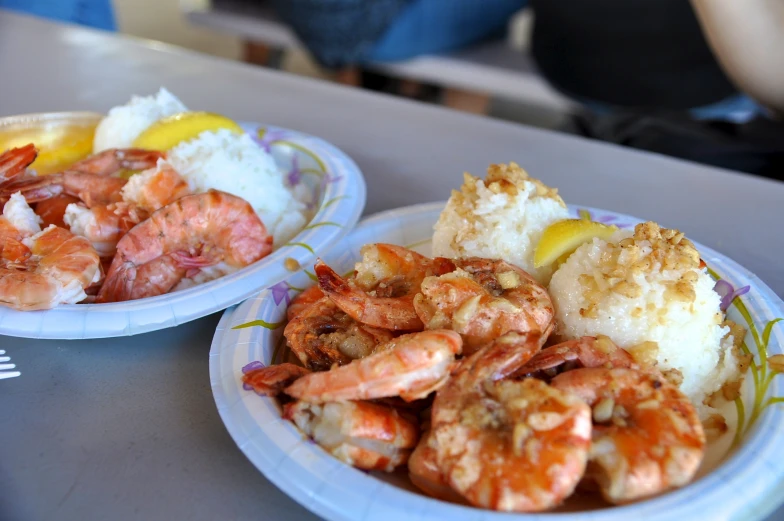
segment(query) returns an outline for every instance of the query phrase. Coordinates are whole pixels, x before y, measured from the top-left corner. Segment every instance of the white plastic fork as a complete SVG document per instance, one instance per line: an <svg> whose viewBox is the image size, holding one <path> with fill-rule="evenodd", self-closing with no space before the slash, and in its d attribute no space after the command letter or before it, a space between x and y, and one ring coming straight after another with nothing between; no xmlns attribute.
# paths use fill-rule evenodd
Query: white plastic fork
<svg viewBox="0 0 784 521"><path fill-rule="evenodd" d="M10 356L2 356L6 354L5 350L0 350L0 379L3 379L21 376L21 372L14 370L16 367L14 363L10 363Z"/></svg>

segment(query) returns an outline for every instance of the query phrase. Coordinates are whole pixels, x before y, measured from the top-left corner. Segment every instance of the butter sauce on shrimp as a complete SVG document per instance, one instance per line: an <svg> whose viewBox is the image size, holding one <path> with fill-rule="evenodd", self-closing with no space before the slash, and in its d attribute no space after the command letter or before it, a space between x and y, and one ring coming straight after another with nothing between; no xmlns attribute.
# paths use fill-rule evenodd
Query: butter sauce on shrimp
<svg viewBox="0 0 784 521"><path fill-rule="evenodd" d="M345 312L358 321L372 326L391 330L412 331L421 330L423 325L414 308L414 298L420 290L421 283L426 277L448 273L456 268L451 260L440 258L432 259L400 246L380 243L365 245L361 250L362 260L356 264L354 278L346 281L320 260L316 265L315 270L322 291L328 296Z"/></svg>
<svg viewBox="0 0 784 521"><path fill-rule="evenodd" d="M571 494L582 477L586 465L591 433L590 408L575 395L556 389L539 380L531 378L519 381L505 379L540 350L545 338L537 332L523 334L510 332L464 359L446 385L438 391L433 405L430 444L445 482L474 506L505 511L531 512L544 510L556 506Z"/></svg>
<svg viewBox="0 0 784 521"><path fill-rule="evenodd" d="M629 369L583 368L566 372L554 378L551 383L554 388L576 395L592 407L595 424L586 478L597 483L605 499L612 503L621 504L658 494L671 488L685 485L693 478L703 458L706 440L702 425L694 407L685 395L658 374Z"/></svg>
<svg viewBox="0 0 784 521"><path fill-rule="evenodd" d="M300 430L328 452L343 462L361 469L391 471L407 462L412 450L419 440L419 430L416 423L391 407L371 402L353 401L334 402L319 404L297 401L284 405L283 417L295 423Z"/></svg>
<svg viewBox="0 0 784 521"><path fill-rule="evenodd" d="M367 357L355 360L346 365L326 371L307 374L285 389L286 394L298 399L316 403L344 400L365 400L399 396L408 402L422 398L444 385L454 364L455 356L461 353L462 341L459 335L451 331L427 331L400 336L379 347L377 352Z"/></svg>
<svg viewBox="0 0 784 521"><path fill-rule="evenodd" d="M424 279L421 285L421 292L414 300L414 308L427 329L451 329L461 334L464 340L464 351L468 356L482 346L510 331L540 331L547 337L553 326L553 307L547 291L524 271L504 261L475 258L455 260L459 269L441 276L431 276Z"/></svg>
<svg viewBox="0 0 784 521"><path fill-rule="evenodd" d="M300 299L292 300L293 309L288 312L293 316L284 329L284 335L290 348L304 366L313 371L327 371L334 365L345 365L356 359L363 358L375 352L378 346L390 341L393 337L390 331L361 324L339 309L332 300L323 296L314 302L309 302L319 295L315 290L308 290L300 295Z"/></svg>

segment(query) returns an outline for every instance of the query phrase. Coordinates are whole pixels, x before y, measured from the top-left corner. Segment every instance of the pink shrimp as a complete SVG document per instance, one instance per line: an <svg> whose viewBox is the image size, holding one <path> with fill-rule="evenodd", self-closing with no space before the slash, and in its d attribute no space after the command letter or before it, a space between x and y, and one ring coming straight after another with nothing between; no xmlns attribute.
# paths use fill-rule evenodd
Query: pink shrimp
<svg viewBox="0 0 784 521"><path fill-rule="evenodd" d="M596 337L584 337L560 343L546 348L538 353L513 376L518 377L544 371L546 375L551 376L557 371L572 369L578 367L637 368L634 358L626 351L615 344L606 336L600 335Z"/></svg>
<svg viewBox="0 0 784 521"><path fill-rule="evenodd" d="M15 178L24 174L27 168L34 162L37 157L38 152L34 144L31 143L22 147L14 148L5 151L0 157L0 185L10 182Z"/></svg>
<svg viewBox="0 0 784 521"><path fill-rule="evenodd" d="M120 150L114 149L92 156L73 165L65 171L49 175L24 179L5 184L0 190L0 197L20 191L28 203L39 202L63 194L77 197L88 206L122 201L120 191L126 183L126 179L110 175L125 169L136 170L153 167L163 155L159 152L135 149Z"/></svg>
<svg viewBox="0 0 784 521"><path fill-rule="evenodd" d="M186 196L156 211L147 219L130 230L117 244L117 252L98 297L97 302L122 301L153 296L168 292L185 277L189 270L223 264L227 270L237 270L262 258L272 251L272 237L248 202L230 194L213 190L206 193Z"/></svg>
<svg viewBox="0 0 784 521"><path fill-rule="evenodd" d="M527 512L544 510L557 505L571 494L582 477L586 465L591 437L591 409L576 396L556 389L539 380L530 378L520 381L504 379L517 370L539 351L544 340L539 330L528 334L508 333L463 360L445 386L437 392L432 411L430 445L445 482L473 505L497 510Z"/></svg>

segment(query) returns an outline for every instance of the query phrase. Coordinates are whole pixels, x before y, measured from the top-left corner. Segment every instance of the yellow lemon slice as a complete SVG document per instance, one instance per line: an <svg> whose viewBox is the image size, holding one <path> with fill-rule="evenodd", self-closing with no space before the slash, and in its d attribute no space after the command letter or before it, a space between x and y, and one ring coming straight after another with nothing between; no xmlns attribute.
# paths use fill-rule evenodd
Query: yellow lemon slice
<svg viewBox="0 0 784 521"><path fill-rule="evenodd" d="M183 142L194 138L206 131L215 131L221 129L227 129L238 134L243 132L242 128L234 121L222 115L205 112L183 112L161 119L149 127L137 137L133 143L133 147L151 150L166 151Z"/></svg>
<svg viewBox="0 0 784 521"><path fill-rule="evenodd" d="M552 264L557 261L562 262L582 244L591 240L596 237L606 240L619 229L615 226L611 226L583 219L569 219L556 222L546 228L536 248L534 255L534 266L538 268Z"/></svg>

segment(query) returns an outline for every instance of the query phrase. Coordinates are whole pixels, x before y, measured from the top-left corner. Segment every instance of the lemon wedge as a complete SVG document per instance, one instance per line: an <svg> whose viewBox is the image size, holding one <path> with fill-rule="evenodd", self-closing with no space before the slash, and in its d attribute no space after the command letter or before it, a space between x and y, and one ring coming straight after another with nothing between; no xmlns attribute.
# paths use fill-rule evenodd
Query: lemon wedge
<svg viewBox="0 0 784 521"><path fill-rule="evenodd" d="M561 263L582 244L591 240L596 237L606 240L619 229L615 226L607 225L583 219L568 219L554 223L545 229L534 253L534 266L538 268L552 264L557 261Z"/></svg>
<svg viewBox="0 0 784 521"><path fill-rule="evenodd" d="M183 112L162 119L154 123L138 136L133 143L133 147L151 150L166 151L183 142L194 138L203 132L227 129L238 134L243 132L242 128L234 121L222 115L205 112Z"/></svg>

